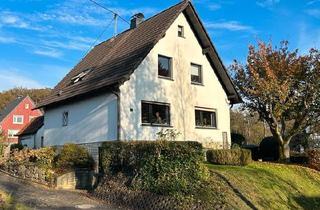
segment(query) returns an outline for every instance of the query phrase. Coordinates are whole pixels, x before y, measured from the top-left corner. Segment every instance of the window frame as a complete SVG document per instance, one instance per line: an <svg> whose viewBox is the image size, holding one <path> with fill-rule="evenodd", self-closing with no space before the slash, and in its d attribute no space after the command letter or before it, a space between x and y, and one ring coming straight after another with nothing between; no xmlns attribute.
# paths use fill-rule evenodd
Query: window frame
<svg viewBox="0 0 320 210"><path fill-rule="evenodd" d="M62 127L64 127L68 126L69 122L69 111L63 111L62 116Z"/></svg>
<svg viewBox="0 0 320 210"><path fill-rule="evenodd" d="M18 136L14 136L18 133L19 133L20 130L12 129L8 129L7 135L8 133L7 137L8 135L8 138L18 138ZM10 132L13 133L11 132L16 133L12 136L10 136Z"/></svg>
<svg viewBox="0 0 320 210"><path fill-rule="evenodd" d="M191 63L190 66L190 76L191 84L196 85L203 85L203 69L202 65L197 64L195 63ZM196 82L192 81L192 67L195 66L199 67L200 75L199 74L200 80L200 82Z"/></svg>
<svg viewBox="0 0 320 210"><path fill-rule="evenodd" d="M180 25L178 25L178 37L183 38L185 38L185 35L184 26ZM180 28L181 30L181 36L180 33Z"/></svg>
<svg viewBox="0 0 320 210"><path fill-rule="evenodd" d="M196 107L195 106L194 112L195 116L194 120L195 118L195 128L198 129L218 129L218 118L217 109L212 108ZM211 121L211 126L201 126L197 125L196 116L196 111L205 112L209 112L214 113L215 120L214 118L215 125L213 126L212 127L213 121L212 123ZM203 115L199 115L201 116L199 117L203 119ZM210 120L212 121L212 119Z"/></svg>
<svg viewBox="0 0 320 210"><path fill-rule="evenodd" d="M27 111L30 107L29 103L26 103L25 105L25 109L27 109Z"/></svg>
<svg viewBox="0 0 320 210"><path fill-rule="evenodd" d="M152 101L148 101L142 100L141 103L141 125L144 126L162 127L172 127L171 124L171 107L169 103L161 102ZM148 110L148 118L151 118L152 112L152 105L159 105L166 106L168 109L166 115L168 115L168 119L169 123L165 124L156 124L151 122L149 123L142 122L143 114L143 109L142 111L143 104L147 104L149 105Z"/></svg>
<svg viewBox="0 0 320 210"><path fill-rule="evenodd" d="M157 70L158 78L159 78L171 80L173 80L173 58L171 57L160 54L158 54L158 63L157 68L158 72ZM159 58L161 57L169 60L169 76L164 76L159 74Z"/></svg>
<svg viewBox="0 0 320 210"><path fill-rule="evenodd" d="M13 124L19 125L23 125L24 123L24 116L22 115L13 115ZM17 122L17 118L21 118L23 120L21 122Z"/></svg>

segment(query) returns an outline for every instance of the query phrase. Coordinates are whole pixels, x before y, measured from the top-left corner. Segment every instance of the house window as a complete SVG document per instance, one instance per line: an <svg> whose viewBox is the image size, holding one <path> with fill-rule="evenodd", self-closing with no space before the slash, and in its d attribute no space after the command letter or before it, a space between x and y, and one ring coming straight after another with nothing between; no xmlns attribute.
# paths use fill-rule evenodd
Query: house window
<svg viewBox="0 0 320 210"><path fill-rule="evenodd" d="M180 37L184 38L184 27L180 25L178 27L178 37Z"/></svg>
<svg viewBox="0 0 320 210"><path fill-rule="evenodd" d="M19 138L16 136L15 135L20 131L18 130L8 130L8 138Z"/></svg>
<svg viewBox="0 0 320 210"><path fill-rule="evenodd" d="M204 110L196 109L195 112L195 119L196 127L201 128L217 128L216 112L214 111Z"/></svg>
<svg viewBox="0 0 320 210"><path fill-rule="evenodd" d="M29 104L25 104L25 109L29 109Z"/></svg>
<svg viewBox="0 0 320 210"><path fill-rule="evenodd" d="M200 65L195 64L191 64L191 83L194 84L202 84L202 66Z"/></svg>
<svg viewBox="0 0 320 210"><path fill-rule="evenodd" d="M64 111L66 112L63 112L62 119L62 124L63 126L67 126L68 124L69 118L68 120L69 115L68 111Z"/></svg>
<svg viewBox="0 0 320 210"><path fill-rule="evenodd" d="M171 78L172 76L172 59L169 57L159 55L158 58L158 75L161 77Z"/></svg>
<svg viewBox="0 0 320 210"><path fill-rule="evenodd" d="M149 125L153 125L158 126L156 125L165 126L169 126L170 124L170 106L169 104L153 102L142 102L142 124Z"/></svg>
<svg viewBox="0 0 320 210"><path fill-rule="evenodd" d="M14 115L13 118L13 124L23 124L24 118L22 115Z"/></svg>

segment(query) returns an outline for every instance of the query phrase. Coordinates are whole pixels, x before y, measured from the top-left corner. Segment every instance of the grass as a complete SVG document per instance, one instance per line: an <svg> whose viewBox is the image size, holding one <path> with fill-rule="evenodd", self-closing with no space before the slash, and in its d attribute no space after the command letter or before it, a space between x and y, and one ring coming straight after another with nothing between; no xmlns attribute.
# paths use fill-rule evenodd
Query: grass
<svg viewBox="0 0 320 210"><path fill-rule="evenodd" d="M0 190L0 209L9 210L27 210L31 209L22 204L16 202L16 201L13 196L4 192Z"/></svg>
<svg viewBox="0 0 320 210"><path fill-rule="evenodd" d="M207 164L208 167L212 176L220 180L220 186L215 182L213 186L223 188L224 197L230 207L234 209L316 209L320 209L320 173L314 170L299 166L270 163L255 162L245 167L235 166L227 166Z"/></svg>

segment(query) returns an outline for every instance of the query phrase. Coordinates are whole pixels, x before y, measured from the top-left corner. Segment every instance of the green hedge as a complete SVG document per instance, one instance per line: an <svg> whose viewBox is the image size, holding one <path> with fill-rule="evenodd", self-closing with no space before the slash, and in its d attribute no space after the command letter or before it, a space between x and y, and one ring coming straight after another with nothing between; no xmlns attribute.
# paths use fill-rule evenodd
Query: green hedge
<svg viewBox="0 0 320 210"><path fill-rule="evenodd" d="M242 149L224 149L222 150L208 150L206 154L207 158L207 161L214 164L227 165L237 165L242 166L247 165L252 161L251 157L251 153L250 150Z"/></svg>
<svg viewBox="0 0 320 210"><path fill-rule="evenodd" d="M312 150L308 150L308 167L312 168L316 170L320 171L320 149L310 149Z"/></svg>
<svg viewBox="0 0 320 210"><path fill-rule="evenodd" d="M124 174L130 181L127 183L128 187L139 190L144 190L164 195L187 194L193 191L207 176L207 168L203 165L204 157L201 144L196 142L153 141L131 141L129 142L107 142L102 145L101 154L101 160L103 169L105 174L114 175L120 173Z"/></svg>
<svg viewBox="0 0 320 210"><path fill-rule="evenodd" d="M60 152L55 158L55 164L56 168L62 170L62 171L77 168L87 168L92 169L94 166L94 161L93 159L87 150L87 149L79 145L69 143L64 145L63 146Z"/></svg>

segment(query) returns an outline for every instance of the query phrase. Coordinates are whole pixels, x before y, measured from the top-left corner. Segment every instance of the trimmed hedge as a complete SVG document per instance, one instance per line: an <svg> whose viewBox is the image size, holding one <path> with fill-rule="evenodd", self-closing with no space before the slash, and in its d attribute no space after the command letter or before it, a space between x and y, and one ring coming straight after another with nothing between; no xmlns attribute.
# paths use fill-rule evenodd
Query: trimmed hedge
<svg viewBox="0 0 320 210"><path fill-rule="evenodd" d="M95 163L93 159L87 150L87 149L79 145L70 143L63 145L63 146L60 152L55 158L55 167L58 169L63 171L78 168L87 168L91 169L93 168Z"/></svg>
<svg viewBox="0 0 320 210"><path fill-rule="evenodd" d="M308 151L308 167L315 169L319 171L320 171L320 149L313 149Z"/></svg>
<svg viewBox="0 0 320 210"><path fill-rule="evenodd" d="M196 142L153 141L132 141L128 142L106 142L102 145L101 152L101 163L105 174L108 175L114 176L118 174L123 174L130 181L126 182L127 187L137 190L147 191L163 195L190 194L208 176L207 169L203 164L204 156L201 144Z"/></svg>
<svg viewBox="0 0 320 210"><path fill-rule="evenodd" d="M206 154L207 158L207 161L214 164L225 165L235 165L242 166L247 165L252 161L251 157L251 153L250 150L242 149L224 149L222 150L208 150Z"/></svg>

